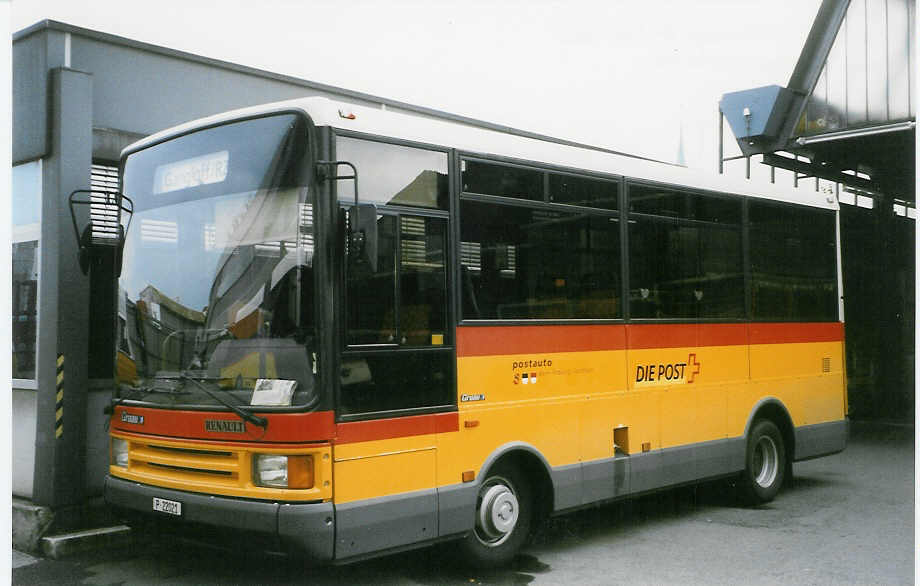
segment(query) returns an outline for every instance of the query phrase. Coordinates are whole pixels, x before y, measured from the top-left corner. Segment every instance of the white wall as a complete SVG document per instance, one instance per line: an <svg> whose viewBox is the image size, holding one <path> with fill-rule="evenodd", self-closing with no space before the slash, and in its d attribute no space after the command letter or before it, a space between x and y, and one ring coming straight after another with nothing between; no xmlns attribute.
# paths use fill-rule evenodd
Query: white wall
<svg viewBox="0 0 920 586"><path fill-rule="evenodd" d="M11 454L12 472L12 493L16 496L27 498L32 498L35 457L35 449L37 410L37 391L33 389L22 389L12 388L12 450Z"/></svg>

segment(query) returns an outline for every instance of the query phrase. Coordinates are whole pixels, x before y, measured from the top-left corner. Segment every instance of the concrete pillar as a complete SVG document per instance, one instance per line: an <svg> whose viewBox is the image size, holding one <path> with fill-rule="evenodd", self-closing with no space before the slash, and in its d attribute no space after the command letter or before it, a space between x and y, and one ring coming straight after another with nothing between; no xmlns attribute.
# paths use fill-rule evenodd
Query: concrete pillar
<svg viewBox="0 0 920 586"><path fill-rule="evenodd" d="M56 528L79 524L79 510L85 499L85 460L89 280L79 269L78 248L71 222L68 197L73 190L88 188L92 156L92 75L67 68L55 68L50 71L49 100L50 151L43 164L41 255L41 273L39 289L39 310L42 323L38 341L36 453L33 499L34 504L49 507L54 511ZM78 223L86 225L89 209L78 209Z"/></svg>

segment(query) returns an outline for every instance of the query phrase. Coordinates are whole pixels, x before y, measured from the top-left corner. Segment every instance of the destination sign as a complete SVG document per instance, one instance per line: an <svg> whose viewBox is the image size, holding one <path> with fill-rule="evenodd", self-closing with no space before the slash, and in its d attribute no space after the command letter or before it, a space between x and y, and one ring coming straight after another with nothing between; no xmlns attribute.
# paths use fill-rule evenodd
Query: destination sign
<svg viewBox="0 0 920 586"><path fill-rule="evenodd" d="M198 186L223 182L227 178L229 158L229 151L225 150L159 166L155 169L153 190L154 194L162 194Z"/></svg>

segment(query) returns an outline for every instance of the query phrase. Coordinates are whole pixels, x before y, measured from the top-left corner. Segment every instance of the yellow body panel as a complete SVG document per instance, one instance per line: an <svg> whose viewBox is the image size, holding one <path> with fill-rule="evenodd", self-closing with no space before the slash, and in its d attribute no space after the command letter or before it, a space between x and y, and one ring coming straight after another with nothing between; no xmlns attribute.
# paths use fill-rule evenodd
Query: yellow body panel
<svg viewBox="0 0 920 586"><path fill-rule="evenodd" d="M462 357L458 359L459 431L438 434L438 486L457 484L463 471L472 470L478 473L488 457L507 442L521 442L531 445L554 467L607 458L614 456L614 428L626 426L630 453L743 436L745 427L757 404L768 397L777 399L787 408L795 426L843 420L844 416L843 344L839 341L796 344L773 344L554 353L523 357L510 355ZM526 370L536 374L536 383L523 384L512 375ZM514 363L542 364L538 367L513 368ZM464 397L484 395L483 400L463 401ZM467 421L477 422L474 427L465 427ZM653 364L655 377L648 377Z"/></svg>
<svg viewBox="0 0 920 586"><path fill-rule="evenodd" d="M334 501L338 504L377 497L434 488L436 484L436 467L437 451L432 440L430 447L388 452L342 460L336 460L335 465L336 488ZM362 444L349 445L353 453L359 451ZM337 446L336 453L340 450Z"/></svg>
<svg viewBox="0 0 920 586"><path fill-rule="evenodd" d="M381 496L434 488L437 450L437 440L434 434L335 445L335 471L336 485L334 499L337 504Z"/></svg>

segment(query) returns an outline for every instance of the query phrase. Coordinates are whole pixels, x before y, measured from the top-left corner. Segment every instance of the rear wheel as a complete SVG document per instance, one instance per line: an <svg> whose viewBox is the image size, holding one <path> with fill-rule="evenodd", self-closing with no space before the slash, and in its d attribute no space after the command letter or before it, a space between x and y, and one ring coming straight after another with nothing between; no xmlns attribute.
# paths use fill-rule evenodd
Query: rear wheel
<svg viewBox="0 0 920 586"><path fill-rule="evenodd" d="M510 562L525 543L530 530L533 513L532 494L524 476L516 466L500 465L489 471L485 479L480 486L477 497L474 530L462 541L464 552L471 564L480 567L495 567Z"/></svg>
<svg viewBox="0 0 920 586"><path fill-rule="evenodd" d="M747 442L746 463L742 486L746 499L752 504L761 504L773 500L782 486L787 467L785 447L781 433L775 424L768 420L759 420L753 425Z"/></svg>

